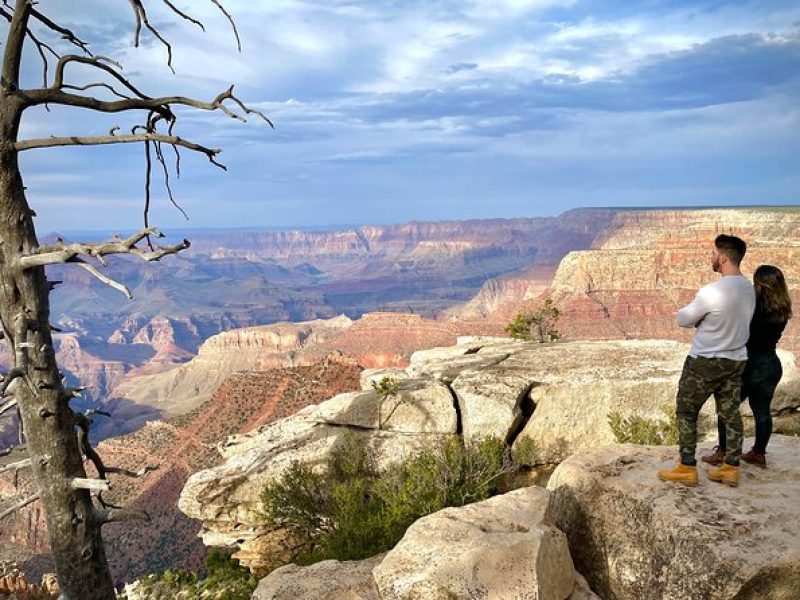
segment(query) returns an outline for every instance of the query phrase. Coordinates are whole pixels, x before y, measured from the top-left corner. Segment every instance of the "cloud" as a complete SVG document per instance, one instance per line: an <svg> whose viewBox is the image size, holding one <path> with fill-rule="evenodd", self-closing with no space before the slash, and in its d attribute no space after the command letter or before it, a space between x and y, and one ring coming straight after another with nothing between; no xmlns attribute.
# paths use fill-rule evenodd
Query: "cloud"
<svg viewBox="0 0 800 600"><path fill-rule="evenodd" d="M661 203L679 184L686 202L694 189L701 204L728 197L791 202L791 161L800 149L800 33L800 8L788 1L725 3L681 0L649 3L537 0L230 0L225 3L237 19L244 50L238 54L229 25L211 2L177 3L208 23L206 32L154 6L151 19L173 41L175 76L165 67L165 47L145 33L140 49L132 48L132 14L125 1L89 0L77 10L70 0L51 0L47 9L92 40L95 51L121 58L126 74L150 94L181 92L209 100L232 82L241 96L268 113L277 126L275 132L253 120L243 125L218 114L181 111L176 134L222 148L228 174L209 167L204 158L184 155L183 178L173 184L198 225L232 222L251 211L249 222L279 223L374 222L420 218L536 214L529 198L552 197L548 210L604 201L615 196ZM38 151L22 155L25 180L42 220L66 217L82 196L93 208L119 196L119 212L92 210L86 218L100 227L108 219L139 219L143 179L141 147ZM103 134L114 124L128 130L136 121L128 117L54 108L32 112L23 124L23 136ZM156 180L154 198L165 222L180 222ZM36 52L25 55L25 76L32 86L42 77ZM89 81L90 73L76 69L70 73L79 81ZM733 195L726 177L740 182Z"/></svg>

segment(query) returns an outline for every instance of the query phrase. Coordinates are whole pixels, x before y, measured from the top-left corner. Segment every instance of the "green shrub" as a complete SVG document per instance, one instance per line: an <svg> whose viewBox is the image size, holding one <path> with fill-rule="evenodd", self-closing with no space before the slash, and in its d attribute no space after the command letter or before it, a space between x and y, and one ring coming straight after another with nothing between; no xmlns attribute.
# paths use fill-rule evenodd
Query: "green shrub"
<svg viewBox="0 0 800 600"><path fill-rule="evenodd" d="M549 297L537 310L530 312L522 312L515 315L512 321L506 326L505 330L511 337L528 341L537 341L541 343L557 341L562 337L556 328L556 324L561 314Z"/></svg>
<svg viewBox="0 0 800 600"><path fill-rule="evenodd" d="M397 394L400 390L400 385L396 378L389 376L383 376L379 382L373 381L372 384L373 389L378 395L384 399L392 395Z"/></svg>
<svg viewBox="0 0 800 600"><path fill-rule="evenodd" d="M384 472L378 472L374 455L362 439L351 434L332 452L329 468L325 474L314 473L308 466L293 463L280 481L265 486L261 496L267 523L272 526L286 528L293 542L292 559L301 564L310 564L324 559L353 560L369 557L388 550L396 544L414 521L448 506L459 506L484 499L496 492L500 478L514 468L507 448L500 439L488 438L464 447L455 437L431 449L419 452L403 463Z"/></svg>
<svg viewBox="0 0 800 600"><path fill-rule="evenodd" d="M398 399L391 411L384 417L383 410L384 405L389 398L398 395L401 390L400 385L396 378L388 376L383 376L379 382L372 381L373 389L379 397L378 412L378 429L382 429L383 425L388 421L403 401L402 397Z"/></svg>
<svg viewBox="0 0 800 600"><path fill-rule="evenodd" d="M673 445L678 443L677 421L674 408L663 407L662 411L666 418L665 420L657 419L649 419L636 415L624 417L618 412L613 412L608 415L608 421L612 431L618 443L629 443L643 445Z"/></svg>
<svg viewBox="0 0 800 600"><path fill-rule="evenodd" d="M513 460L517 465L531 466L539 464L540 450L533 439L527 437L522 439L518 439L514 446Z"/></svg>
<svg viewBox="0 0 800 600"><path fill-rule="evenodd" d="M139 591L152 600L194 600L199 597L208 600L249 600L258 584L258 578L239 565L238 561L225 553L215 550L207 555L205 562L206 577L202 578L195 572L180 570L168 570L159 575L149 575L139 580ZM125 593L118 597L124 600Z"/></svg>

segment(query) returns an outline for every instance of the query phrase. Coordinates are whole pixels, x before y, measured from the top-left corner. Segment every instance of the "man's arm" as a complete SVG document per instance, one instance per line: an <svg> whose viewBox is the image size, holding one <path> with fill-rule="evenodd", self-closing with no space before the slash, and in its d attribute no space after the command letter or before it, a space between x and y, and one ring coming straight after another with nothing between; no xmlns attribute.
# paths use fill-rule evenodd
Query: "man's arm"
<svg viewBox="0 0 800 600"><path fill-rule="evenodd" d="M680 309L677 314L677 324L681 327L690 328L698 326L701 320L711 311L701 290L690 304Z"/></svg>

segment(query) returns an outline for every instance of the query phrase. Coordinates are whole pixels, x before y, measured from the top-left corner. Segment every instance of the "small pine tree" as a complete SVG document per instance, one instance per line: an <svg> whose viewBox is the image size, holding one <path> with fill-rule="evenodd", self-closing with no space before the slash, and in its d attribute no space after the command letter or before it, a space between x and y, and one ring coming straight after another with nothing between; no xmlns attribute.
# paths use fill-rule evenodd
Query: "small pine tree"
<svg viewBox="0 0 800 600"><path fill-rule="evenodd" d="M511 337L528 341L537 341L541 343L557 341L561 336L555 325L560 317L560 311L554 304L551 298L547 298L537 310L530 312L519 312L506 327L505 330Z"/></svg>

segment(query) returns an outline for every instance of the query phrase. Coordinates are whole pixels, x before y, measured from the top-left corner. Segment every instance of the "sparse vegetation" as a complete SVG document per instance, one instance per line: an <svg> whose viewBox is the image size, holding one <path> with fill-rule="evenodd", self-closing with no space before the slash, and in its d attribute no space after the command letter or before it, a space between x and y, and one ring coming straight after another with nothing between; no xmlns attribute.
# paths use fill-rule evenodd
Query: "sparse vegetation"
<svg viewBox="0 0 800 600"><path fill-rule="evenodd" d="M449 506L458 506L485 499L497 492L501 479L517 467L504 443L496 438L489 438L464 446L454 437L437 446L420 452L402 464L384 472L378 470L375 454L359 436L347 436L333 453L326 474L317 473L307 466L294 462L280 481L266 486L261 494L266 520L270 525L288 530L292 547L286 549L297 564L309 564L327 559L354 560L372 556L391 549L415 520Z"/></svg>
<svg viewBox="0 0 800 600"><path fill-rule="evenodd" d="M398 401L387 416L383 418L383 407L388 399L399 394L401 390L400 384L396 378L389 376L383 376L379 382L373 381L372 388L379 397L378 412L378 428L381 429L385 423L392 415L402 402L402 398Z"/></svg>
<svg viewBox="0 0 800 600"><path fill-rule="evenodd" d="M396 378L389 376L383 376L379 382L373 381L371 386L378 396L384 399L392 395L397 394L400 390L400 385Z"/></svg>
<svg viewBox="0 0 800 600"><path fill-rule="evenodd" d="M678 443L677 421L674 408L662 407L666 419L650 419L636 415L624 417L617 411L608 414L608 421L612 431L618 443L628 443L644 445L673 445Z"/></svg>
<svg viewBox="0 0 800 600"><path fill-rule="evenodd" d="M514 447L513 459L516 464L522 466L532 466L539 463L538 459L540 450L533 439L527 437L523 439L518 439Z"/></svg>
<svg viewBox="0 0 800 600"><path fill-rule="evenodd" d="M237 560L222 552L214 549L206 558L205 564L206 576L202 577L196 572L181 570L168 570L159 575L149 575L139 580L134 586L131 595L138 598L145 597L154 600L193 600L200 598L207 600L249 600L258 583L258 578L240 565ZM119 596L119 600L126 600L127 596L124 592Z"/></svg>
<svg viewBox="0 0 800 600"><path fill-rule="evenodd" d="M562 337L555 327L561 313L550 298L547 298L537 310L530 312L519 312L505 328L506 333L514 338L529 341L537 341L541 343L557 341Z"/></svg>

